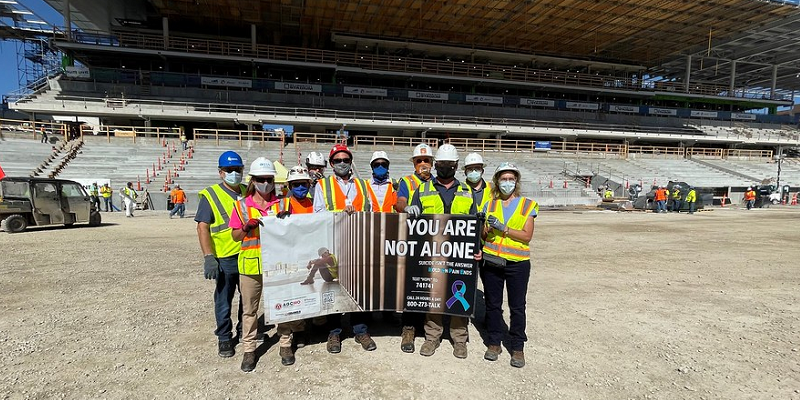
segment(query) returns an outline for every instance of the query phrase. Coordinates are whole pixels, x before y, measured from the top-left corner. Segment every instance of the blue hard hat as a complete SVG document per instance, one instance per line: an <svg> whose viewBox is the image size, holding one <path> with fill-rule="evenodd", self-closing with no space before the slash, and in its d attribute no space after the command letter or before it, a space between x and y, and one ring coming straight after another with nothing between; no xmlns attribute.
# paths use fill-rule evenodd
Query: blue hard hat
<svg viewBox="0 0 800 400"><path fill-rule="evenodd" d="M227 167L244 167L242 159L240 155L233 151L227 151L222 153L219 159L218 165L220 168Z"/></svg>

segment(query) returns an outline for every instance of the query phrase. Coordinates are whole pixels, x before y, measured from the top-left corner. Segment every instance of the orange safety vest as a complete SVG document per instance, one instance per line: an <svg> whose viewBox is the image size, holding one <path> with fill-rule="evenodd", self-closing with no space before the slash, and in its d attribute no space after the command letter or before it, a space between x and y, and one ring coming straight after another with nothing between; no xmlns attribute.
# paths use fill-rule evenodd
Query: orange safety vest
<svg viewBox="0 0 800 400"><path fill-rule="evenodd" d="M347 199L340 186L336 180L336 176L331 176L318 181L321 186L323 197L327 210L333 212L341 212L345 208ZM356 211L370 211L372 207L367 196L366 183L360 179L353 179L356 190L356 195L352 202L352 205Z"/></svg>
<svg viewBox="0 0 800 400"><path fill-rule="evenodd" d="M412 174L401 178L401 181L405 181L407 183L409 194L409 199L410 197L412 192L414 191L423 183L421 179L415 174Z"/></svg>
<svg viewBox="0 0 800 400"><path fill-rule="evenodd" d="M175 204L180 204L185 203L186 199L185 191L181 190L175 190L171 193L172 201Z"/></svg>
<svg viewBox="0 0 800 400"><path fill-rule="evenodd" d="M655 193L655 200L658 201L665 201L667 198L667 194L665 189L657 189Z"/></svg>
<svg viewBox="0 0 800 400"><path fill-rule="evenodd" d="M263 268L261 256L260 233L260 229L257 227L245 235L241 243L241 248L238 258L238 269L240 274L245 275L261 275L263 272ZM274 215L278 213L279 209L279 203L275 203L269 207L266 214L262 214L261 210L254 207L248 207L244 198L234 202L234 209L243 224L246 224L250 219L259 218L263 216Z"/></svg>
<svg viewBox="0 0 800 400"><path fill-rule="evenodd" d="M373 212L381 212L388 213L394 211L394 206L397 201L397 194L391 181L387 185L388 187L384 199L383 204L380 204L370 181L367 184L367 189L371 200Z"/></svg>
<svg viewBox="0 0 800 400"><path fill-rule="evenodd" d="M750 200L755 200L756 195L755 191L751 190L745 193L744 199L749 201Z"/></svg>
<svg viewBox="0 0 800 400"><path fill-rule="evenodd" d="M293 196L285 197L280 200L280 204L279 209L283 211L289 211L293 214L308 214L313 213L313 201L309 198L305 198L299 201Z"/></svg>

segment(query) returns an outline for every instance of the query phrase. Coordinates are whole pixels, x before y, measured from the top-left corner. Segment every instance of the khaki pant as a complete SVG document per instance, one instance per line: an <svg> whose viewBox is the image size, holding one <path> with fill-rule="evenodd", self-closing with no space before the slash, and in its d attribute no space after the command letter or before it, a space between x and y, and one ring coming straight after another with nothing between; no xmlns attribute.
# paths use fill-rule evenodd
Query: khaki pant
<svg viewBox="0 0 800 400"><path fill-rule="evenodd" d="M257 348L258 310L262 294L263 282L263 275L240 275L240 289L243 307L242 342L244 352L254 352Z"/></svg>
<svg viewBox="0 0 800 400"><path fill-rule="evenodd" d="M424 328L426 340L440 341L443 333L443 315L439 314L426 314L426 320ZM469 319L466 317L451 316L450 325L450 336L454 343L466 343L468 339L468 327Z"/></svg>
<svg viewBox="0 0 800 400"><path fill-rule="evenodd" d="M279 344L280 347L291 347L293 337L292 333L303 332L305 329L305 320L300 320L291 322L279 323L277 326L277 333L280 335Z"/></svg>

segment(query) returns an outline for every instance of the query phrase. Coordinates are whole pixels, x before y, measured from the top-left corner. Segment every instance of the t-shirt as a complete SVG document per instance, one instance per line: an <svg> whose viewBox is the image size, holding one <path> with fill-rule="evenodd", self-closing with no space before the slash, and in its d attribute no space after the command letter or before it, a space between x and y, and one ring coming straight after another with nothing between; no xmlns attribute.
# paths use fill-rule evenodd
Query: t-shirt
<svg viewBox="0 0 800 400"><path fill-rule="evenodd" d="M214 215L210 206L209 201L205 196L201 196L198 204L198 208L194 219L197 223L202 222L210 224L214 223ZM227 186L223 184L218 184L223 188L224 192L228 194L233 200L237 200L240 195L241 194L237 191L230 190ZM219 199L222 201L226 201L228 199Z"/></svg>
<svg viewBox="0 0 800 400"><path fill-rule="evenodd" d="M271 206L279 201L279 199L275 198L271 201L269 201L265 207L262 207L256 203L250 195L245 200L245 205L248 207L253 207L259 210L262 216L266 216ZM231 214L228 226L232 229L240 229L244 226L244 222L240 218L239 213L234 209Z"/></svg>

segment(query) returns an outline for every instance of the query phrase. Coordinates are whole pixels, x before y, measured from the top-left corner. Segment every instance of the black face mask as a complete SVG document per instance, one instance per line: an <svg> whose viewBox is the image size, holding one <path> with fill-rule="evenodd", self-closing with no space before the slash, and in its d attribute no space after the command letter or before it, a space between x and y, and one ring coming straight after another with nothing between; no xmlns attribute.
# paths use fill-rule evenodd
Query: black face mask
<svg viewBox="0 0 800 400"><path fill-rule="evenodd" d="M456 172L456 167L450 166L436 166L437 178L448 179L450 179L454 177Z"/></svg>

